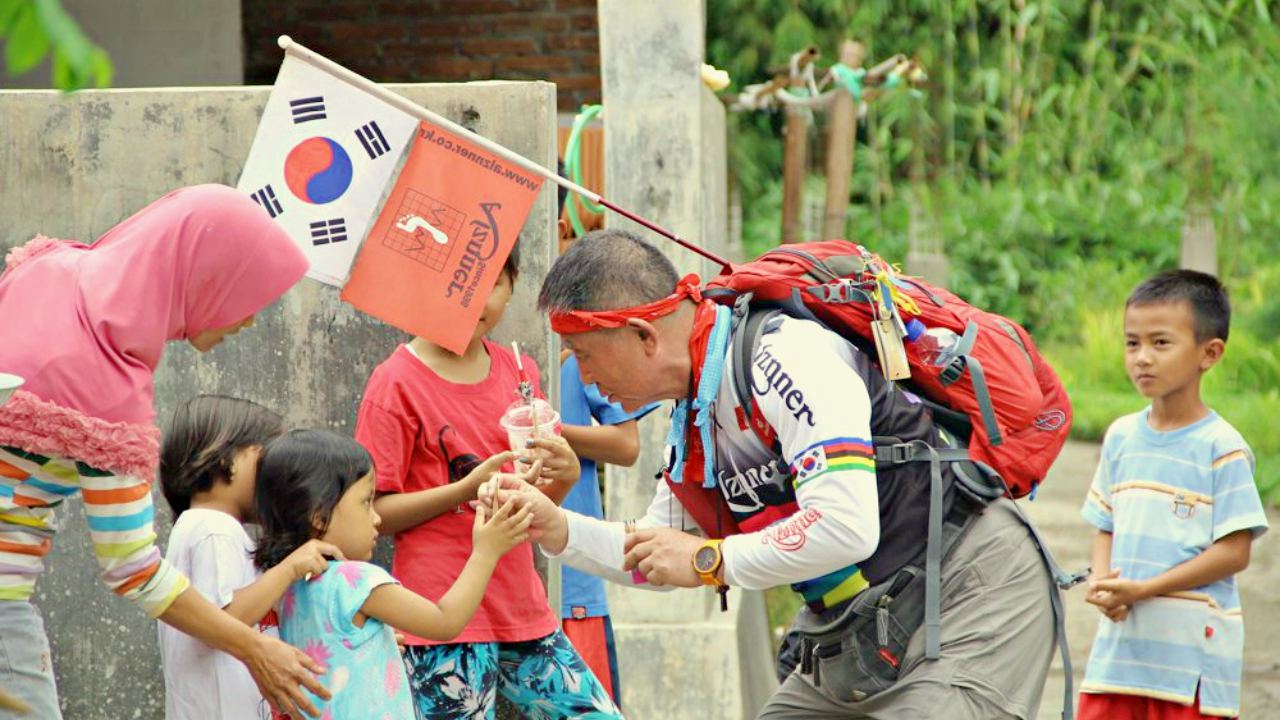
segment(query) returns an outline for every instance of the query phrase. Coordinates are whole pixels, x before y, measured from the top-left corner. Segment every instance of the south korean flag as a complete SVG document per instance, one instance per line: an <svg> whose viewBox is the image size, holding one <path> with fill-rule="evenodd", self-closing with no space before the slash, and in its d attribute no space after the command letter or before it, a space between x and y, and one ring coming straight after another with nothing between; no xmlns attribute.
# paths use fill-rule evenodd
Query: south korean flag
<svg viewBox="0 0 1280 720"><path fill-rule="evenodd" d="M828 468L827 456L823 447L819 444L802 454L793 465L793 471L795 475L795 486L798 487L808 480L825 472Z"/></svg>
<svg viewBox="0 0 1280 720"><path fill-rule="evenodd" d="M310 277L332 285L340 285L345 281L359 245L365 235L402 152L416 130L418 119L301 59L287 54L261 118L260 124L238 185L290 234L311 261Z"/></svg>

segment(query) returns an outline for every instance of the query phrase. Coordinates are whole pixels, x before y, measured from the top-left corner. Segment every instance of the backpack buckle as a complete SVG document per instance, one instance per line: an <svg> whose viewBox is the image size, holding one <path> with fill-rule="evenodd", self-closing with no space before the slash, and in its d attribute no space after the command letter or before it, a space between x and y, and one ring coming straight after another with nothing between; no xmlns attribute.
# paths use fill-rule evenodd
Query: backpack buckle
<svg viewBox="0 0 1280 720"><path fill-rule="evenodd" d="M914 460L915 454L913 445L909 443L900 443L892 445L880 446L875 447L877 463L882 463L890 465L898 465L905 464Z"/></svg>
<svg viewBox="0 0 1280 720"><path fill-rule="evenodd" d="M861 289L855 281L847 278L842 278L830 283L807 288L808 292L823 302L831 304L845 304L855 302L869 302L870 296Z"/></svg>

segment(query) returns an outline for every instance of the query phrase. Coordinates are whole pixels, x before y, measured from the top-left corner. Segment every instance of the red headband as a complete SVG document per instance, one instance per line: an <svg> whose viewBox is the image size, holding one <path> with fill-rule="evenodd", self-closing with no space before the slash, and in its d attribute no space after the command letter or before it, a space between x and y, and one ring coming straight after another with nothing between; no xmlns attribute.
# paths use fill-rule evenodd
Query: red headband
<svg viewBox="0 0 1280 720"><path fill-rule="evenodd" d="M550 313L550 324L553 331L561 335L584 333L603 329L625 327L628 319L635 318L650 321L672 313L684 299L688 298L701 303L702 297L699 277L695 274L689 274L680 280L671 295L653 302L634 307L597 311L559 311Z"/></svg>

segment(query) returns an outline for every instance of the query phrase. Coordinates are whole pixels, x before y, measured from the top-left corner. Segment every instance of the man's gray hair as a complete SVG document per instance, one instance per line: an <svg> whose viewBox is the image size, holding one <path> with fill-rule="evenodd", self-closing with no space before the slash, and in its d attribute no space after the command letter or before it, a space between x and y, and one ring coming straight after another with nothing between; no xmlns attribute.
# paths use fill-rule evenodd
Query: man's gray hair
<svg viewBox="0 0 1280 720"><path fill-rule="evenodd" d="M592 232L573 242L562 256L557 259L543 282L538 299L538 306L542 311L607 310L637 306L671 295L679 278L675 267L657 248L627 230L606 229Z"/></svg>

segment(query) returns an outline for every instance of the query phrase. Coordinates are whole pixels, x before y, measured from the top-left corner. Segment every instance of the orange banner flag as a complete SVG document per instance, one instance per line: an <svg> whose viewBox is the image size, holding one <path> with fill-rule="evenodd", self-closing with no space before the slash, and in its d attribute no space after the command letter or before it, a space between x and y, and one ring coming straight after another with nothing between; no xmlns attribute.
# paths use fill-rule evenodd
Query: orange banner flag
<svg viewBox="0 0 1280 720"><path fill-rule="evenodd" d="M497 158L492 152L423 120L418 129L408 159L382 211L364 243L340 298L357 308L396 327L461 354L468 345L486 301L511 250L540 189L541 179Z"/></svg>

